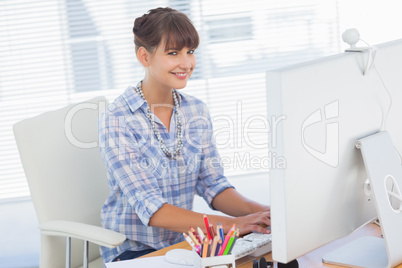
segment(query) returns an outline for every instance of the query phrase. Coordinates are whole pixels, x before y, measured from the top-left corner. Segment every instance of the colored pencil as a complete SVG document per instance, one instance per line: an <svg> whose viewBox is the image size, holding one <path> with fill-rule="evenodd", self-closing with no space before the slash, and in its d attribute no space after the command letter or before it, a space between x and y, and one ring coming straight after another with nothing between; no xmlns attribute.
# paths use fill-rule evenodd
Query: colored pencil
<svg viewBox="0 0 402 268"><path fill-rule="evenodd" d="M203 240L205 236L201 228L199 227L197 227L197 229L200 240L201 242Z"/></svg>
<svg viewBox="0 0 402 268"><path fill-rule="evenodd" d="M208 238L205 237L202 244L203 247L202 252L202 257L204 258L208 256L208 248L209 242Z"/></svg>
<svg viewBox="0 0 402 268"><path fill-rule="evenodd" d="M202 243L201 242L200 248L200 252L199 253L200 257L203 257L204 244Z"/></svg>
<svg viewBox="0 0 402 268"><path fill-rule="evenodd" d="M193 227L190 227L190 231L192 232L194 236L199 242L200 244L202 240L202 238L201 240L199 236Z"/></svg>
<svg viewBox="0 0 402 268"><path fill-rule="evenodd" d="M212 240L212 237L210 233L209 226L209 221L205 213L203 216L206 229L207 235L209 240Z"/></svg>
<svg viewBox="0 0 402 268"><path fill-rule="evenodd" d="M195 244L191 238L191 236L190 238L187 234L183 233L184 236L186 241L189 243L192 248L195 248Z"/></svg>
<svg viewBox="0 0 402 268"><path fill-rule="evenodd" d="M219 236L215 236L213 240L212 246L210 254L211 258L213 256L215 256L216 250L217 245L219 241Z"/></svg>
<svg viewBox="0 0 402 268"><path fill-rule="evenodd" d="M221 223L219 223L219 230L218 234L220 235L220 238L223 242L224 238L224 233L223 228Z"/></svg>
<svg viewBox="0 0 402 268"><path fill-rule="evenodd" d="M223 253L223 255L227 255L231 248L235 238L236 230L230 238Z"/></svg>
<svg viewBox="0 0 402 268"><path fill-rule="evenodd" d="M210 222L209 228L212 239L215 237L215 232L213 226L212 222L211 224Z"/></svg>
<svg viewBox="0 0 402 268"><path fill-rule="evenodd" d="M191 231L189 229L188 233L190 237L193 241L195 244L196 245L200 245L199 241L197 239Z"/></svg>
<svg viewBox="0 0 402 268"><path fill-rule="evenodd" d="M218 256L218 255L220 251L220 249L222 245L222 241L220 238L217 244L216 250L214 255L217 256Z"/></svg>
<svg viewBox="0 0 402 268"><path fill-rule="evenodd" d="M232 244L230 248L228 253L226 254L231 254L232 250L233 249L237 239L239 236L239 229L237 229L236 232L233 243Z"/></svg>
<svg viewBox="0 0 402 268"><path fill-rule="evenodd" d="M219 254L219 256L223 255L224 251L225 250L230 238L232 235L234 231L235 225L234 223L232 227L226 236L224 241L221 247Z"/></svg>

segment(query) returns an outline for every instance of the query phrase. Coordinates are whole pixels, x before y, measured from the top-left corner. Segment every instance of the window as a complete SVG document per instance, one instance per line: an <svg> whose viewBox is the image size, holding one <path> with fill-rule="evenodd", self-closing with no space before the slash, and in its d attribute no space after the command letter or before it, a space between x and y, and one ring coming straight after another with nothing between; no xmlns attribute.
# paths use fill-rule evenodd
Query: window
<svg viewBox="0 0 402 268"><path fill-rule="evenodd" d="M25 177L20 162L12 131L12 125L18 121L68 104L104 94L111 101L124 91L127 85L135 85L145 73L135 58L131 28L135 18L158 6L170 6L188 14L199 31L201 43L196 52L197 67L185 91L207 102L213 119L217 142L228 176L233 177L259 172L266 172L274 160L268 151L269 120L266 116L265 74L266 70L339 52L339 23L336 0L323 1L313 0L252 0L248 1L210 0L160 0L138 1L125 0L107 1L83 0L26 0L22 1L0 1L0 199L25 197L29 195Z"/></svg>
<svg viewBox="0 0 402 268"><path fill-rule="evenodd" d="M251 16L248 14L243 15L241 14L228 14L230 15L220 14L222 15L214 16L211 18L206 18L206 23L205 25L208 36L210 43L237 42L235 41L247 40L253 38L253 25Z"/></svg>

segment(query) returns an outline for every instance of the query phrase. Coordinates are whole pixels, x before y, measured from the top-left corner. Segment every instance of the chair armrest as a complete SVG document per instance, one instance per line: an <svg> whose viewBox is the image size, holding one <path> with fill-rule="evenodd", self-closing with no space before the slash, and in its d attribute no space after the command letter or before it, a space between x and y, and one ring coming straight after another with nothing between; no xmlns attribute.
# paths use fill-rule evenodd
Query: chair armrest
<svg viewBox="0 0 402 268"><path fill-rule="evenodd" d="M52 221L43 223L39 225L39 230L40 228L42 234L54 236L59 236L76 238L94 243L98 245L113 248L121 244L126 240L126 236L120 233L97 226L77 222L62 220L57 221Z"/></svg>

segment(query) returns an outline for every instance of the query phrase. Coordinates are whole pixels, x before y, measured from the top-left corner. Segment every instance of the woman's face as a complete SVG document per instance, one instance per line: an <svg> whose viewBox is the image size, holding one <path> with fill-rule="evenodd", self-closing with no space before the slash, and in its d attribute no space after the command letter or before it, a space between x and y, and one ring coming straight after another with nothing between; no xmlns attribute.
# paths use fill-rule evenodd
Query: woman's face
<svg viewBox="0 0 402 268"><path fill-rule="evenodd" d="M165 50L165 43L162 39L161 44L156 49L152 55L151 53L149 64L147 67L147 72L148 78L158 83L162 86L171 89L181 89L185 87L196 65L196 61L194 53L194 49L185 47L180 50L172 48Z"/></svg>

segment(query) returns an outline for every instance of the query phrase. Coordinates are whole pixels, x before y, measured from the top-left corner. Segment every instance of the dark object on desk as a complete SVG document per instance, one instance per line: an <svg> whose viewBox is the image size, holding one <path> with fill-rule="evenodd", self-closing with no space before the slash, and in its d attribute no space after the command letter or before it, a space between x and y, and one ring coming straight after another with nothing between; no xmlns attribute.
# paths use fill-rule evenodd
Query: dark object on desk
<svg viewBox="0 0 402 268"><path fill-rule="evenodd" d="M253 263L253 268L269 268L273 267L273 262L267 262L265 258L263 257L262 257L258 260L254 260Z"/></svg>
<svg viewBox="0 0 402 268"><path fill-rule="evenodd" d="M280 263L278 263L278 268L297 268L299 267L298 262L297 260L294 260L286 264Z"/></svg>

